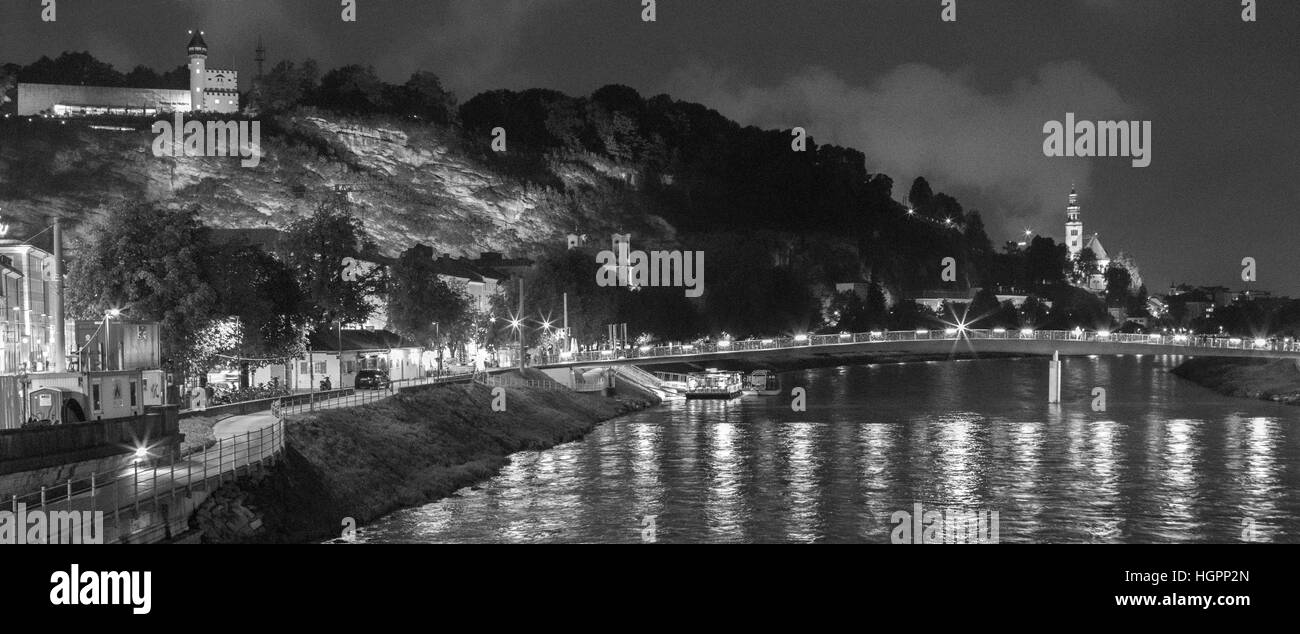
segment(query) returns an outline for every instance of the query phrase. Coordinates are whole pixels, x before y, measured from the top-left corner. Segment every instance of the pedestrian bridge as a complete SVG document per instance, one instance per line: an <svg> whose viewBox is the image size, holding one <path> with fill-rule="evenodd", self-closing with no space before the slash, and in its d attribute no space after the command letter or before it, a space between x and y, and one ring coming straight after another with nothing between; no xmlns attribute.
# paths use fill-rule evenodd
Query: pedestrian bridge
<svg viewBox="0 0 1300 634"><path fill-rule="evenodd" d="M818 359L861 356L1006 354L1021 355L1123 355L1175 355L1205 357L1288 358L1300 360L1300 341L1289 339L1215 337L1195 335L1131 334L1082 331L1022 330L949 328L940 330L884 331L830 335L801 335L781 338L720 341L696 344L631 347L619 350L604 350L541 356L533 366L541 369L552 368L659 364L679 362L705 363L724 360L749 361L760 364L767 360Z"/></svg>

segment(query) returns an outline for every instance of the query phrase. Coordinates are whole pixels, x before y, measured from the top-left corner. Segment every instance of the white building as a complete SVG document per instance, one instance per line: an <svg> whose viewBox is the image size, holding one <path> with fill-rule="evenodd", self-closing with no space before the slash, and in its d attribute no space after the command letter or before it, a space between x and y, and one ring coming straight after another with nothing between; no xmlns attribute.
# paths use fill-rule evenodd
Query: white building
<svg viewBox="0 0 1300 634"><path fill-rule="evenodd" d="M47 114L57 116L80 115L131 115L152 116L162 112L184 112L203 111L221 113L235 113L239 112L238 76L235 70L219 70L206 68L208 49L201 32L192 32L192 36L187 48L190 89L133 88L52 84L18 83L17 113L22 117Z"/></svg>
<svg viewBox="0 0 1300 634"><path fill-rule="evenodd" d="M383 330L366 330L323 328L312 333L310 337L310 357L306 354L290 361L287 368L284 364L272 364L255 369L251 378L251 384L269 383L274 378L294 391L303 391L320 386L320 382L328 376L333 389L354 387L357 371L364 369L377 369L385 371L393 381L423 377L435 372L437 365L436 354L404 340L397 334Z"/></svg>

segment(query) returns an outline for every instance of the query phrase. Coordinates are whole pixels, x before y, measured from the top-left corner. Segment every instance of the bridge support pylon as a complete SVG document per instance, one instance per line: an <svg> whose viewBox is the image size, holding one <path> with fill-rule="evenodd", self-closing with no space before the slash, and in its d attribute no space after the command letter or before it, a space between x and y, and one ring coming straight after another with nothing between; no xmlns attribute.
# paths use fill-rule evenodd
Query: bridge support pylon
<svg viewBox="0 0 1300 634"><path fill-rule="evenodd" d="M1049 364L1048 404L1059 404L1061 400L1061 362L1059 358L1059 351L1054 351L1053 357Z"/></svg>

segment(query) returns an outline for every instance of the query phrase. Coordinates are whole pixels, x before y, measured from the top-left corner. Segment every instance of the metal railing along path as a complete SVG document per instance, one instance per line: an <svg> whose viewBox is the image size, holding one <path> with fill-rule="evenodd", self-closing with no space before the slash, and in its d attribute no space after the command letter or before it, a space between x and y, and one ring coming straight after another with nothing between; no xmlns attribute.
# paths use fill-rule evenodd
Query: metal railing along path
<svg viewBox="0 0 1300 634"><path fill-rule="evenodd" d="M205 495L230 480L263 468L281 457L285 446L284 421L277 419L273 424L237 435L220 439L213 445L201 451L185 456L150 457L148 446L142 449L144 454L130 466L111 473L93 473L87 478L71 479L57 485L21 494L5 495L6 504L16 515L22 504L28 512L103 512L104 543L146 542L168 537L172 510L199 492ZM66 527L50 520L48 536L50 543L72 543L72 535L59 533Z"/></svg>
<svg viewBox="0 0 1300 634"><path fill-rule="evenodd" d="M476 384L492 387L534 388L558 391L574 391L572 388L551 380L543 380L521 379L509 377L495 377L485 373L478 373L473 375L473 380Z"/></svg>
<svg viewBox="0 0 1300 634"><path fill-rule="evenodd" d="M474 373L463 373L429 377L424 377L392 381L386 388L374 389L349 388L352 393L317 400L312 399L282 408L284 414L295 414L321 410L349 408L375 402L389 397L405 388L426 385L467 382L473 379Z"/></svg>
<svg viewBox="0 0 1300 634"><path fill-rule="evenodd" d="M213 445L198 452L179 457L153 458L147 452L129 467L106 474L93 473L87 478L73 479L34 491L4 494L3 500L16 514L21 503L29 511L99 511L104 513L105 542L131 542L152 541L167 536L168 515L179 499L190 498L197 490L206 494L223 483L263 467L281 456L285 445L284 416L288 414L358 406L385 398L407 387L469 381L472 373L393 381L389 389L362 392L282 407L271 424L217 440ZM49 539L53 542L70 536L59 535L52 524Z"/></svg>

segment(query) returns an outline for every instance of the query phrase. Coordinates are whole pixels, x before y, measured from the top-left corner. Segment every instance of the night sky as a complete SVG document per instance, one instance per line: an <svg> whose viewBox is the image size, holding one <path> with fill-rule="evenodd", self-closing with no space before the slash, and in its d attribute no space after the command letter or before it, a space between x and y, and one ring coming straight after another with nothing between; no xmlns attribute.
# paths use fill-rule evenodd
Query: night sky
<svg viewBox="0 0 1300 634"><path fill-rule="evenodd" d="M1099 232L1107 250L1136 256L1151 293L1163 292L1170 282L1251 287L1300 296L1300 223L1295 218L1300 198L1300 76L1300 1L1258 0L1258 23L1242 23L1240 0L958 0L958 22L940 22L941 0L659 0L655 24L640 21L641 0L358 0L358 23L341 22L339 0L58 0L58 22L40 22L40 0L0 0L0 62L26 63L67 50L85 50L123 71L141 63L162 71L185 63L186 29L203 28L210 48L209 68L236 68L247 91L258 34L268 47L268 68L281 59L315 58L324 70L350 63L372 64L387 81L399 82L419 68L438 73L463 101L484 89L545 87L582 95L610 82L706 104L739 121L767 127L804 126L817 141L848 145L866 152L869 170L890 174L900 201L917 175L972 209L982 210L996 246L1027 229L1062 240L1066 194L1074 183L1081 191L1086 232ZM1153 122L1153 165L1135 169L1126 158L1049 158L1042 155L1043 123L1064 118L1066 111L1088 120L1134 119ZM1248 255L1259 262L1259 282L1240 281L1240 260Z"/></svg>

